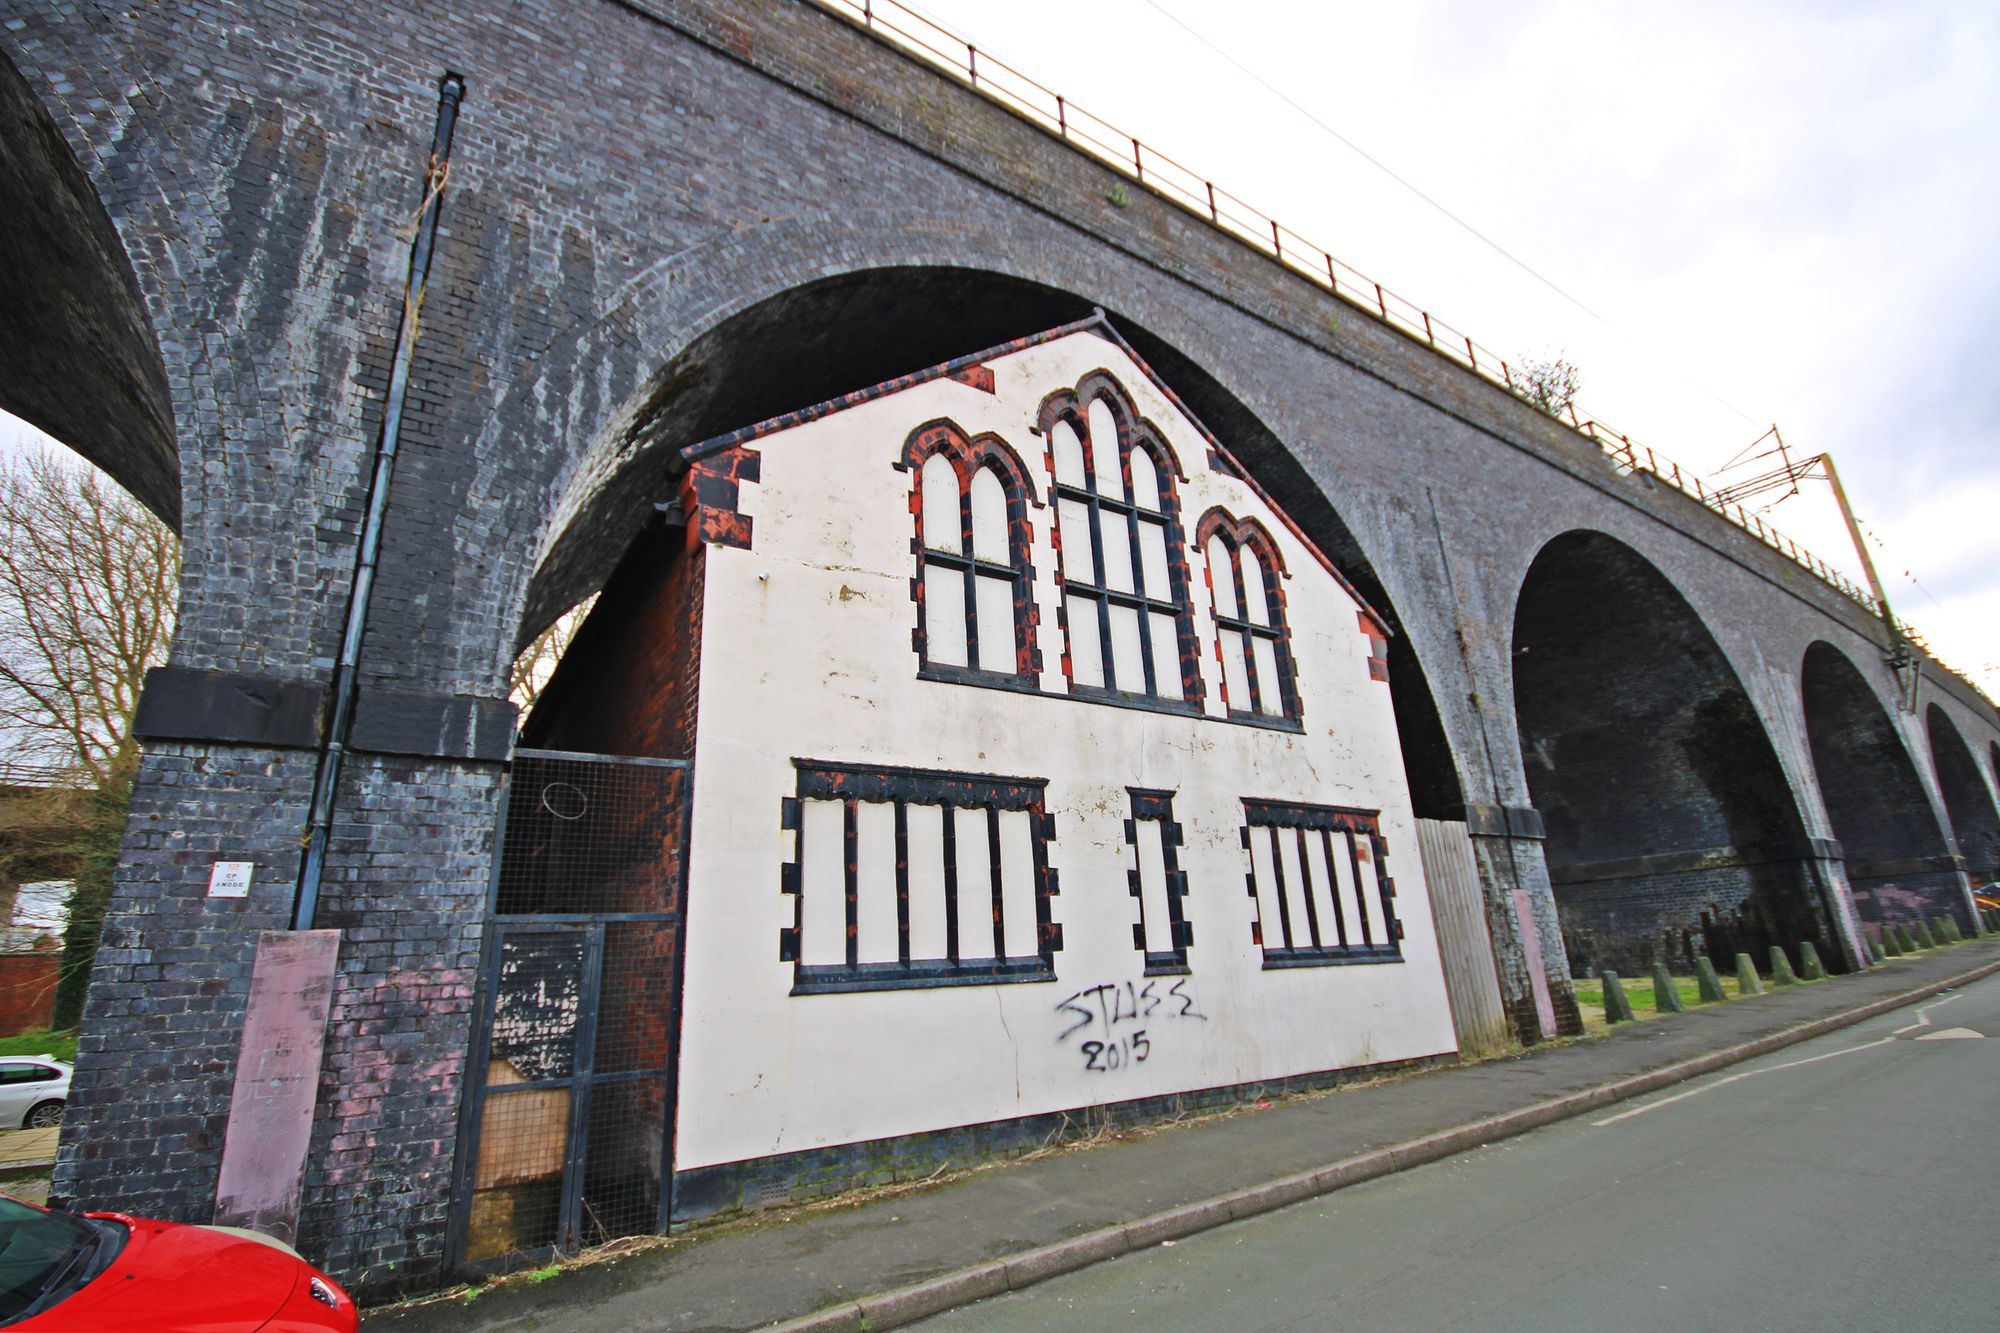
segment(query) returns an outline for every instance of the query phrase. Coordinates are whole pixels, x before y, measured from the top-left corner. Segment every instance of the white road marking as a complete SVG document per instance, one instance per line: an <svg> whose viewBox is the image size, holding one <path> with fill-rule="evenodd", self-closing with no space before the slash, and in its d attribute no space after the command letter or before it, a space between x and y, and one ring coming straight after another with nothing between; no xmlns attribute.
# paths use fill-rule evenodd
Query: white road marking
<svg viewBox="0 0 2000 1333"><path fill-rule="evenodd" d="M1986 1034L1964 1027L1954 1027L1923 1035L1914 1039L1921 1041L1984 1039Z"/></svg>
<svg viewBox="0 0 2000 1333"><path fill-rule="evenodd" d="M1877 1048L1892 1043L1901 1035L1930 1025L1928 1011L1961 997L1955 994L1924 1006L1916 1011L1917 1021L1896 1030L1887 1036L1858 1046L1757 1069L1731 1074L1694 1088L1652 1101L1644 1105L1592 1122L1592 1127L1608 1126L1743 1080L1766 1074L1800 1067Z"/></svg>

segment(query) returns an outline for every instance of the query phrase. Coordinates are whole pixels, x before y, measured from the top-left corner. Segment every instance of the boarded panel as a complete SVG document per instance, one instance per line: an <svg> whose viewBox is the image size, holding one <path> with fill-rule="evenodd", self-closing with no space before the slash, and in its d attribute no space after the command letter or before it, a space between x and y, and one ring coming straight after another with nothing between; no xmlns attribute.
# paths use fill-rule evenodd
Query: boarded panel
<svg viewBox="0 0 2000 1333"><path fill-rule="evenodd" d="M340 940L339 930L265 931L259 938L218 1178L215 1222L254 1229L289 1243L294 1240L302 1176L311 1132L324 1039Z"/></svg>
<svg viewBox="0 0 2000 1333"><path fill-rule="evenodd" d="M1509 1036L1470 838L1464 823L1416 819L1419 848L1440 947L1451 1011L1462 1055L1470 1059L1506 1048Z"/></svg>

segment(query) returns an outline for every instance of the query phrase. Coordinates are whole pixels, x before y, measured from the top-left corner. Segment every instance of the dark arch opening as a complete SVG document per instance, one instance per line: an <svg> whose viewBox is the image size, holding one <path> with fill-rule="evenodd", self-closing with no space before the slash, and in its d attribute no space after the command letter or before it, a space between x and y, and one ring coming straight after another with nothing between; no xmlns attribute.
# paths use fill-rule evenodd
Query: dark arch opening
<svg viewBox="0 0 2000 1333"><path fill-rule="evenodd" d="M1963 875L1945 839L1910 754L1881 703L1852 662L1829 643L1815 642L1806 651L1801 673L1803 709L1815 775L1834 835L1841 845L1856 910L1867 924L1893 924L1925 920L1947 912L1969 925Z"/></svg>
<svg viewBox="0 0 2000 1333"><path fill-rule="evenodd" d="M8 220L0 229L0 407L66 444L115 479L170 526L179 527L180 478L166 373L121 241L87 177L50 116L13 64L0 53L0 216Z"/></svg>
<svg viewBox="0 0 2000 1333"><path fill-rule="evenodd" d="M522 643L604 581L656 501L671 496L679 447L1088 316L1093 303L1068 292L994 273L973 269L896 267L860 271L803 285L759 302L693 340L655 379L618 448L636 459L570 523L533 579L524 612ZM1114 309L1107 312L1118 331L1255 476L1390 623L1391 690L1416 812L1431 817L1462 818L1458 772L1421 664L1401 630L1381 579L1324 492L1256 414L1183 352Z"/></svg>
<svg viewBox="0 0 2000 1333"><path fill-rule="evenodd" d="M1548 829L1545 850L1573 974L1643 970L1658 961L1684 969L1703 953L1725 967L1738 951L1766 960L1770 946L1811 941L1829 967L1841 967L1842 953L1797 807L1776 754L1739 680L1691 606L1649 562L1625 545L1597 532L1571 532L1548 542L1531 565L1517 604L1513 641L1516 714L1529 789Z"/></svg>
<svg viewBox="0 0 2000 1333"><path fill-rule="evenodd" d="M1942 708L1933 703L1927 711L1926 721L1934 771L1960 855L1964 858L1967 873L1977 885L2000 879L2000 812L1969 748Z"/></svg>

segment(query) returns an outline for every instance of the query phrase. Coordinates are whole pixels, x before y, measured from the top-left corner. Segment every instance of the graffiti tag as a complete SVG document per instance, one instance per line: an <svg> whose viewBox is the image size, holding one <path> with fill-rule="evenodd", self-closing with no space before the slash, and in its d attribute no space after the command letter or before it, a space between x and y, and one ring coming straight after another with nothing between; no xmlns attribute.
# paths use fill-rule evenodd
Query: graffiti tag
<svg viewBox="0 0 2000 1333"><path fill-rule="evenodd" d="M1169 982L1165 978L1106 983L1080 990L1060 1001L1054 1008L1067 1024L1056 1038L1058 1045L1081 1033L1085 1035L1076 1043L1086 1071L1110 1073L1146 1062L1154 1045L1148 1031L1168 1022L1184 1019L1206 1022L1208 1017L1199 1010L1190 977L1178 977Z"/></svg>

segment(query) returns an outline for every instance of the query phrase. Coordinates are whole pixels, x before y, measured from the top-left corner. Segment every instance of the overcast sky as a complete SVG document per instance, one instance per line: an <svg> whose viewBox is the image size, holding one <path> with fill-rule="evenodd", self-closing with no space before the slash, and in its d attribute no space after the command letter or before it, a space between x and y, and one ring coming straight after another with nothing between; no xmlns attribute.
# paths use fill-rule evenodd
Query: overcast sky
<svg viewBox="0 0 2000 1333"><path fill-rule="evenodd" d="M2000 335L2000 6L1993 3L1569 3L1208 0L923 0L922 9L989 52L1177 158L1505 356L1563 353L1583 369L1582 406L1614 427L1706 473L1776 422L1800 455L1831 451L1870 530L1892 601L1949 662L2000 695L2000 380L1991 368ZM1859 570L1823 485L1765 516L1859 579ZM1581 303L1586 313L1411 193L1174 22L1169 12Z"/></svg>

